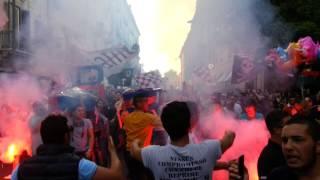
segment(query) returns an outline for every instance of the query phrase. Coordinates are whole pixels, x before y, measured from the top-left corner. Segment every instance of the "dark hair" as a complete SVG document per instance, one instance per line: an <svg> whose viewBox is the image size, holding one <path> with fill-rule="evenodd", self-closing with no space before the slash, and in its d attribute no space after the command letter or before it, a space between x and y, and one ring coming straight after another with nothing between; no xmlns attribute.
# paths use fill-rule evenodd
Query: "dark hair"
<svg viewBox="0 0 320 180"><path fill-rule="evenodd" d="M255 100L251 98L251 99L246 100L244 103L244 107L247 107L252 106L256 107L256 101Z"/></svg>
<svg viewBox="0 0 320 180"><path fill-rule="evenodd" d="M271 134L272 134L275 128L280 128L283 124L283 118L285 118L287 114L279 110L275 110L267 114L265 121L267 128L270 133Z"/></svg>
<svg viewBox="0 0 320 180"><path fill-rule="evenodd" d="M288 125L296 124L307 125L307 128L308 132L315 141L320 141L320 125L318 121L317 123L317 120L309 116L298 115L296 116L295 116L287 122L286 121L285 126Z"/></svg>
<svg viewBox="0 0 320 180"><path fill-rule="evenodd" d="M138 90L135 94L133 98L133 104L136 108L138 104L139 103L141 102L143 98L147 98L147 92L144 90Z"/></svg>
<svg viewBox="0 0 320 180"><path fill-rule="evenodd" d="M65 140L64 138L66 133L70 132L69 131L69 128L67 124L67 119L65 116L59 115L49 115L42 121L41 126L40 132L42 140L44 144L64 144Z"/></svg>
<svg viewBox="0 0 320 180"><path fill-rule="evenodd" d="M191 115L190 111L186 102L181 102L175 101L168 104L164 107L161 115L161 119L163 126L169 135L172 141L177 140L188 134L188 133L191 126L190 118L191 120Z"/></svg>
<svg viewBox="0 0 320 180"><path fill-rule="evenodd" d="M128 92L124 92L122 95L123 100L125 101L132 100L134 96L134 92L132 91L126 91Z"/></svg>
<svg viewBox="0 0 320 180"><path fill-rule="evenodd" d="M84 108L86 112L87 108L84 106L86 105L78 104L76 105L72 108L71 107L71 112L74 113L79 109L77 108Z"/></svg>

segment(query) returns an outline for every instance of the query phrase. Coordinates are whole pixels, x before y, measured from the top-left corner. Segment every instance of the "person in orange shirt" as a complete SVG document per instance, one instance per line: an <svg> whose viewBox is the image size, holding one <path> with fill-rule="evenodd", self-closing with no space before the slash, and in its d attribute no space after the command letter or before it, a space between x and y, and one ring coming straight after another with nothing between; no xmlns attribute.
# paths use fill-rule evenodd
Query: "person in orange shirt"
<svg viewBox="0 0 320 180"><path fill-rule="evenodd" d="M122 123L120 127L121 128L122 128L124 119L131 113L134 111L133 100L134 95L134 91L132 90L125 92L122 94L122 103L121 107L122 106L119 113L120 115L121 123Z"/></svg>
<svg viewBox="0 0 320 180"><path fill-rule="evenodd" d="M141 146L144 147L150 145L152 136L153 128L158 127L162 127L161 121L159 117L148 112L149 108L148 99L148 95L147 91L143 90L138 90L135 94L133 99L133 103L135 110L127 116L124 120L124 129L126 133L126 149L127 151L125 157L129 172L129 176L131 180L140 180L145 179L147 173L142 163L138 161L131 157L130 152L132 142L136 139L138 139L142 142Z"/></svg>

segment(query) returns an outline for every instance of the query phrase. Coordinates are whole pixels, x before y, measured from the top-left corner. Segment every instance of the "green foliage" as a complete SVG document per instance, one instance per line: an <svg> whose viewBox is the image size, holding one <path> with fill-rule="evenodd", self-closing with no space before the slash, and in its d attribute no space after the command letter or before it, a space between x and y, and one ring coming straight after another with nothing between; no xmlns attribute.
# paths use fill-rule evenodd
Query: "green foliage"
<svg viewBox="0 0 320 180"><path fill-rule="evenodd" d="M320 0L263 0L262 2L266 4L272 2L270 3L274 6L272 10L276 13L272 20L267 24L261 24L262 28L261 29L262 33L268 37L272 38L272 45L276 45L288 43L288 41L295 41L302 37L306 36L310 36L314 39L320 41ZM258 15L258 21L261 23L261 19Z"/></svg>

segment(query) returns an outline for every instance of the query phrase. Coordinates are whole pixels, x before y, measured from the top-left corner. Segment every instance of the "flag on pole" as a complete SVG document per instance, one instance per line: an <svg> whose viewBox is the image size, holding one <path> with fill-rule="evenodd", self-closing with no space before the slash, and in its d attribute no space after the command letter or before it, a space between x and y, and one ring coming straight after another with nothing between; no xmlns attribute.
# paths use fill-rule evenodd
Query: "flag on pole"
<svg viewBox="0 0 320 180"><path fill-rule="evenodd" d="M161 75L159 71L149 71L151 72L143 73L142 73L135 77L135 80L139 88L160 88L162 80Z"/></svg>
<svg viewBox="0 0 320 180"><path fill-rule="evenodd" d="M194 69L193 73L195 77L199 78L199 79L204 81L207 82L211 82L212 80L212 72L211 74L212 67L211 69L209 65L207 66L200 66Z"/></svg>

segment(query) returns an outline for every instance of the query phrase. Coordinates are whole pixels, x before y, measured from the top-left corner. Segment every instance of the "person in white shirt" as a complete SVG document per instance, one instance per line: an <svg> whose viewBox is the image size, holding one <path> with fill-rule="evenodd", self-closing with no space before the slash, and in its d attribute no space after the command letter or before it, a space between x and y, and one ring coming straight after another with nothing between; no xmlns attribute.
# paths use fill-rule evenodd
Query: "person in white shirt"
<svg viewBox="0 0 320 180"><path fill-rule="evenodd" d="M136 159L142 161L145 167L151 170L156 180L165 179L187 179L212 180L212 173L217 161L223 153L230 147L231 147L235 138L235 133L231 131L227 131L221 140L207 140L197 144L190 144L189 135L191 127L191 113L187 103L183 102L174 101L165 106L161 115L161 119L163 126L169 135L171 140L171 143L165 146L158 146L154 145L143 148L142 149L139 140L133 141L131 148L131 155Z"/></svg>

